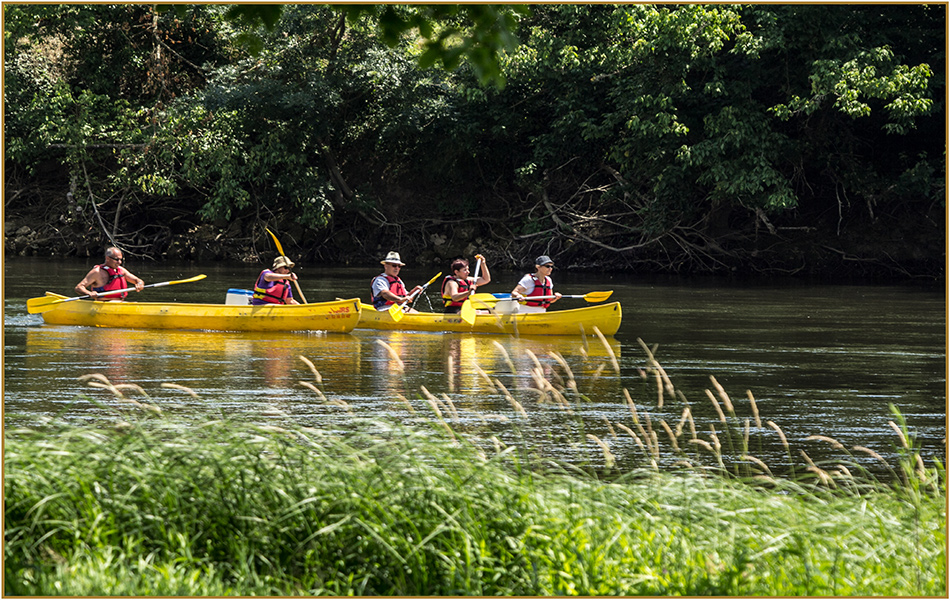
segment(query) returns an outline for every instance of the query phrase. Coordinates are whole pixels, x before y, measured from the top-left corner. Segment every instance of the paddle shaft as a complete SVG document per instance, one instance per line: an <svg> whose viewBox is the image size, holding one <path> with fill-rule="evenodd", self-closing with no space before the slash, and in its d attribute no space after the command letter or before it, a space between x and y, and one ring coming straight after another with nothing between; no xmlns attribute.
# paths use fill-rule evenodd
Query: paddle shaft
<svg viewBox="0 0 950 600"><path fill-rule="evenodd" d="M42 302L30 304L32 300L43 300L46 298L32 299L28 302L28 308L30 312L41 312L52 309L58 304L78 300L92 298L91 294L69 298L52 298L47 302ZM144 285L143 289L147 288L160 287L184 283L194 282L205 278L207 276L203 274L184 280L177 280ZM136 291L135 287L126 288L97 293L96 299L105 296L109 296L127 292Z"/></svg>
<svg viewBox="0 0 950 600"><path fill-rule="evenodd" d="M560 298L580 298L590 302L601 302L607 300L613 291L596 291L581 295L561 295ZM472 300L479 300L483 302L495 302L513 299L510 294L497 295L493 294L474 294ZM553 299L557 296L550 295L537 297L531 296L526 296L525 299L530 300L538 299L540 300Z"/></svg>
<svg viewBox="0 0 950 600"><path fill-rule="evenodd" d="M477 287L477 283L482 262L480 257L476 261L476 266L472 292L469 296L463 303L460 309L459 314L462 320L470 325L474 324L477 312L473 306L471 297Z"/></svg>
<svg viewBox="0 0 950 600"><path fill-rule="evenodd" d="M188 283L202 279L206 276L202 275L186 280L182 280L162 282L152 284L144 285L143 289L147 288L160 287L183 283ZM106 291L97 294L96 298L123 293L126 292L136 291L136 287L131 287L122 289ZM58 299L54 302L59 303L76 300L92 298L91 294L77 297L62 299Z"/></svg>
<svg viewBox="0 0 950 600"><path fill-rule="evenodd" d="M410 294L406 302L401 305L403 307L408 304L413 302L415 298L425 292L425 291L436 279L442 275L442 272L439 272L419 289L414 292L415 293Z"/></svg>
<svg viewBox="0 0 950 600"><path fill-rule="evenodd" d="M477 288L477 283L479 278L481 265L482 265L482 258L477 258L476 262L476 266L474 276L474 280L472 286L472 293L474 293Z"/></svg>
<svg viewBox="0 0 950 600"><path fill-rule="evenodd" d="M415 298L426 290L436 279L442 275L442 272L439 272L419 289L408 296L406 301L401 304L395 304L389 309L390 315L395 315L396 312L403 312L408 305L413 302ZM393 307L399 307L397 308L391 308Z"/></svg>

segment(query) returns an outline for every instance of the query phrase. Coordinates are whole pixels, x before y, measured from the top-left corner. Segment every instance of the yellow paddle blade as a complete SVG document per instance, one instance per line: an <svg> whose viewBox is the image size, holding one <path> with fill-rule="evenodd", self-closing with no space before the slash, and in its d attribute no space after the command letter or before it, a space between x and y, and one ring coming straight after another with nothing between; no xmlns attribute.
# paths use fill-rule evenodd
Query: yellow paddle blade
<svg viewBox="0 0 950 600"><path fill-rule="evenodd" d="M483 303L493 303L506 298L499 298L490 293L476 293L469 296L474 301L479 301Z"/></svg>
<svg viewBox="0 0 950 600"><path fill-rule="evenodd" d="M404 313L401 305L393 303L387 310L390 316L394 322L399 322L403 317Z"/></svg>
<svg viewBox="0 0 950 600"><path fill-rule="evenodd" d="M59 303L58 301L66 298L56 295L53 296L48 296L32 298L27 300L27 305L28 313L33 314L41 312L44 312L45 307L53 308L53 305Z"/></svg>
<svg viewBox="0 0 950 600"><path fill-rule="evenodd" d="M285 255L281 245L275 234L265 227L265 231L270 234L274 242L279 255Z"/></svg>
<svg viewBox="0 0 950 600"><path fill-rule="evenodd" d="M475 324L476 310L472 303L471 299L466 299L461 306L460 313L461 319L466 323L470 325Z"/></svg>
<svg viewBox="0 0 950 600"><path fill-rule="evenodd" d="M597 302L601 302L606 300L612 295L613 291L611 290L609 291L597 291L588 293L583 296L584 300L591 303Z"/></svg>

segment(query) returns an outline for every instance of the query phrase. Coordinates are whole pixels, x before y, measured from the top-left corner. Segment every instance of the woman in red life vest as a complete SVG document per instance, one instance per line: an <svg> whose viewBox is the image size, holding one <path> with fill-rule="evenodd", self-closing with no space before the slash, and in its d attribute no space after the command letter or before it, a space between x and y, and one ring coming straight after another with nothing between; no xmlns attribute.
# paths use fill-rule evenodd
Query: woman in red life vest
<svg viewBox="0 0 950 600"><path fill-rule="evenodd" d="M380 262L384 267L384 272L374 278L371 284L371 303L378 310L388 310L388 307L394 304L402 304L406 302L410 293L407 293L405 286L399 276L403 263L398 252L392 251ZM411 293L415 293L422 290L421 286L416 286ZM417 312L413 308L407 312Z"/></svg>
<svg viewBox="0 0 950 600"><path fill-rule="evenodd" d="M456 259L450 266L452 274L444 278L442 285L441 292L445 308L444 312L448 314L456 314L460 312L463 303L470 295L475 293L477 287L490 283L490 273L483 256L479 254L475 256L476 261L481 260L482 264L478 279L469 276L470 269L468 260L463 258Z"/></svg>
<svg viewBox="0 0 950 600"><path fill-rule="evenodd" d="M553 281L550 275L554 268L554 262L546 255L542 255L535 260L536 270L535 274L526 274L519 282L511 294L515 300L525 300L525 304L521 308L520 312L545 312L549 305L561 298L561 294L553 291ZM532 297L548 297L554 296L543 300L532 300Z"/></svg>
<svg viewBox="0 0 950 600"><path fill-rule="evenodd" d="M300 304L292 297L291 282L297 280L297 275L291 272L294 264L287 256L277 256L274 261L272 269L264 269L259 276L255 284L254 292L251 301L251 305L278 304Z"/></svg>
<svg viewBox="0 0 950 600"><path fill-rule="evenodd" d="M92 268L87 274L75 287L77 294L84 296L88 295L96 301L103 292L124 289L134 286L137 291L141 291L145 285L144 281L121 266L124 261L123 254L117 247L110 247L105 250L105 263ZM101 299L105 301L122 301L127 295L127 291L119 294L102 295Z"/></svg>

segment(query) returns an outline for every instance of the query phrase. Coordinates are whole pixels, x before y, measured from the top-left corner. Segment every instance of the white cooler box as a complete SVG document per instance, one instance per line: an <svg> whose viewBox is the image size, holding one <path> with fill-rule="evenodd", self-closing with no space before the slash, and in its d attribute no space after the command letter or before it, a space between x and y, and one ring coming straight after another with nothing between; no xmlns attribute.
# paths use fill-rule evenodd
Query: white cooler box
<svg viewBox="0 0 950 600"><path fill-rule="evenodd" d="M227 292L225 305L250 305L253 294L253 290L237 289L231 288Z"/></svg>
<svg viewBox="0 0 950 600"><path fill-rule="evenodd" d="M510 299L503 299L495 302L494 310L496 314L516 314L520 312L521 306L517 301Z"/></svg>

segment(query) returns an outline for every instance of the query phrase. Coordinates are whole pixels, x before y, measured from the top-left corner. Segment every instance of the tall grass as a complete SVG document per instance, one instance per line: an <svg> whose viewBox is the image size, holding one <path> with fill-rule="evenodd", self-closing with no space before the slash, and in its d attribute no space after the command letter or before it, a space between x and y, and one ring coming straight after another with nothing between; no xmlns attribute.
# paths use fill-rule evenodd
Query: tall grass
<svg viewBox="0 0 950 600"><path fill-rule="evenodd" d="M843 459L831 466L800 457L783 437L787 453L799 467L782 478L751 454L747 430L721 385L711 396L723 412L708 433L696 429L686 404L678 424L657 419L625 393L632 419L603 438L587 432L578 443L591 443L607 460L623 434L644 454L644 466L617 475L536 458L530 448L474 435L455 425L460 410L449 397L424 390L404 403L415 416L413 427L353 415L355 426L345 434L305 428L284 428L218 420L196 421L165 415L144 391L122 389L94 380L123 400L131 390L146 398L132 405L138 415L98 429L57 424L5 431L5 594L30 596L425 595L566 595L943 596L946 592L946 475L941 463L925 464L898 412L893 423L900 459L887 483L865 472L840 443ZM583 399L568 368L560 384L542 385L551 403L565 411ZM529 409L498 382L509 401L507 419L524 421ZM667 405L686 400L661 373L657 389ZM313 391L334 402L311 363ZM834 438L812 440L833 447Z"/></svg>

